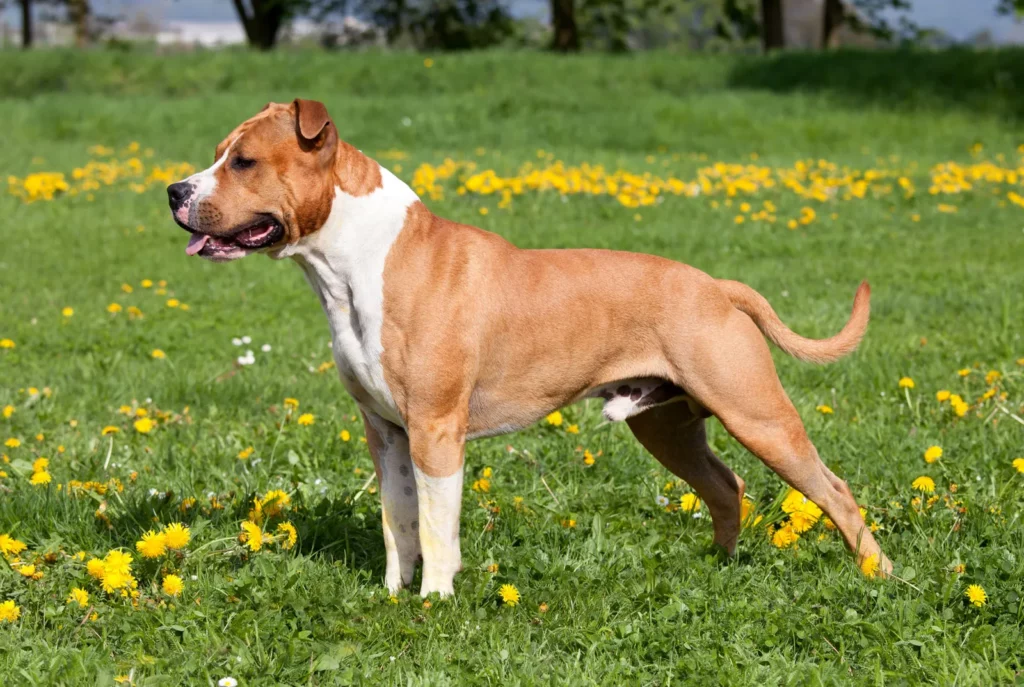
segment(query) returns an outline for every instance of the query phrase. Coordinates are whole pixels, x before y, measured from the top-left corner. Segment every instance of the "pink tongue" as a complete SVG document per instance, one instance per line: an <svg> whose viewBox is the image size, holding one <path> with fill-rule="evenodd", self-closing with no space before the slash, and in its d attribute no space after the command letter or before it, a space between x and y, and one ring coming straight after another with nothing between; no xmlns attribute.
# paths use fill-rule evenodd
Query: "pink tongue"
<svg viewBox="0 0 1024 687"><path fill-rule="evenodd" d="M253 243L257 242L269 235L274 229L273 225L270 225L264 228L255 227L246 231L246 241Z"/></svg>
<svg viewBox="0 0 1024 687"><path fill-rule="evenodd" d="M188 256L192 256L200 252L210 238L209 235L194 233L190 237L189 242L186 249L186 253Z"/></svg>

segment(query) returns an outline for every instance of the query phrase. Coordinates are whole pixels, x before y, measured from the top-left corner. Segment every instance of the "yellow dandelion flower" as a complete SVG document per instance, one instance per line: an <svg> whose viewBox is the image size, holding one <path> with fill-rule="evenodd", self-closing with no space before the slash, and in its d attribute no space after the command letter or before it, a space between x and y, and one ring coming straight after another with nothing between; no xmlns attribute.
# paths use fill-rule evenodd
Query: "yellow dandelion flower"
<svg viewBox="0 0 1024 687"><path fill-rule="evenodd" d="M0 603L0 622L14 623L20 617L21 611L20 607L17 606L13 600L7 600Z"/></svg>
<svg viewBox="0 0 1024 687"><path fill-rule="evenodd" d="M1012 461L1012 465L1019 473L1024 473L1024 457L1018 457Z"/></svg>
<svg viewBox="0 0 1024 687"><path fill-rule="evenodd" d="M158 533L152 530L142 534L142 539L136 543L136 550L145 558L151 559L160 557L165 554L167 549L166 542L166 536L162 533Z"/></svg>
<svg viewBox="0 0 1024 687"><path fill-rule="evenodd" d="M113 302L108 305L106 309L108 313L115 314L120 313L123 309L121 305L115 302Z"/></svg>
<svg viewBox="0 0 1024 687"><path fill-rule="evenodd" d="M591 466L595 464L595 458L592 453L587 449L584 453L584 465Z"/></svg>
<svg viewBox="0 0 1024 687"><path fill-rule="evenodd" d="M936 400L941 403L941 402L945 402L949 400L951 396L951 392L948 390L941 390L936 393Z"/></svg>
<svg viewBox="0 0 1024 687"><path fill-rule="evenodd" d="M134 289L133 288L130 284L124 283L121 286L121 290L126 293L132 293Z"/></svg>
<svg viewBox="0 0 1024 687"><path fill-rule="evenodd" d="M351 438L351 433L347 430L342 430L339 435L339 438L344 442L348 442Z"/></svg>
<svg viewBox="0 0 1024 687"><path fill-rule="evenodd" d="M74 309L70 307L64 307L61 312L63 317L68 318L72 317L74 314Z"/></svg>
<svg viewBox="0 0 1024 687"><path fill-rule="evenodd" d="M514 585L508 584L503 584L498 593L504 604L513 607L519 603L521 599L520 593Z"/></svg>
<svg viewBox="0 0 1024 687"><path fill-rule="evenodd" d="M70 595L67 600L68 604L72 602L76 603L81 607L86 607L89 602L89 594L86 590L76 587L71 589Z"/></svg>
<svg viewBox="0 0 1024 687"><path fill-rule="evenodd" d="M563 417L560 411L556 410L544 418L548 424L554 426L561 426L563 422Z"/></svg>
<svg viewBox="0 0 1024 687"><path fill-rule="evenodd" d="M116 549L109 551L103 561L104 572L107 573L113 572L126 575L130 574L133 557L128 553Z"/></svg>
<svg viewBox="0 0 1024 687"><path fill-rule="evenodd" d="M149 433L155 426L154 422L149 417L143 417L134 421L133 426L138 433L145 434Z"/></svg>
<svg viewBox="0 0 1024 687"><path fill-rule="evenodd" d="M247 460L253 454L254 450L253 446L249 446L239 452L237 456L239 460Z"/></svg>
<svg viewBox="0 0 1024 687"><path fill-rule="evenodd" d="M983 606L987 603L987 595L984 589L980 585L972 584L966 589L965 594L971 604L979 608Z"/></svg>
<svg viewBox="0 0 1024 687"><path fill-rule="evenodd" d="M16 448L22 445L19 439L11 437L13 438L8 438L5 442L5 446L11 448Z"/></svg>
<svg viewBox="0 0 1024 687"><path fill-rule="evenodd" d="M577 424L571 424L566 427L566 431L571 434L578 434L579 432L579 428Z"/></svg>
<svg viewBox="0 0 1024 687"><path fill-rule="evenodd" d="M487 465L482 472L482 477L490 479L493 475L493 469Z"/></svg>
<svg viewBox="0 0 1024 687"><path fill-rule="evenodd" d="M170 574L165 576L162 582L162 591L169 596L174 597L178 596L183 591L183 582L180 576Z"/></svg>
<svg viewBox="0 0 1024 687"><path fill-rule="evenodd" d="M151 357L155 359L166 359L166 354L163 350L159 349L154 349L151 353Z"/></svg>
<svg viewBox="0 0 1024 687"><path fill-rule="evenodd" d="M9 405L4 406L3 411L2 409L2 414L5 419L9 419L13 415L15 411L15 406L7 404Z"/></svg>
<svg viewBox="0 0 1024 687"><path fill-rule="evenodd" d="M816 409L819 413L824 414L833 414L834 410L830 406L822 404L817 406Z"/></svg>
<svg viewBox="0 0 1024 687"><path fill-rule="evenodd" d="M33 577L36 573L36 566L29 564L27 565L22 565L17 568L17 570L22 576L27 577Z"/></svg>
<svg viewBox="0 0 1024 687"><path fill-rule="evenodd" d="M281 543L282 548L286 550L293 548L297 541L297 533L295 527L289 522L279 523L276 529L277 533L285 537Z"/></svg>
<svg viewBox="0 0 1024 687"><path fill-rule="evenodd" d="M166 306L170 308L176 308L180 306L180 302L177 298L171 298L166 301Z"/></svg>
<svg viewBox="0 0 1024 687"><path fill-rule="evenodd" d="M176 522L168 525L163 529L162 533L167 548L173 550L178 550L187 546L191 537L190 529L181 523Z"/></svg>
<svg viewBox="0 0 1024 687"><path fill-rule="evenodd" d="M7 349L12 349L16 347L15 343L12 339L6 338L2 338L4 339L0 339L0 348Z"/></svg>
<svg viewBox="0 0 1024 687"><path fill-rule="evenodd" d="M127 311L128 315L132 318L140 318L144 316L142 311L136 306L128 306Z"/></svg>
<svg viewBox="0 0 1024 687"><path fill-rule="evenodd" d="M937 461L943 454L943 450L940 446L934 445L926 449L924 453L924 460L929 464Z"/></svg>
<svg viewBox="0 0 1024 687"><path fill-rule="evenodd" d="M774 532L772 536L772 544L778 548L783 549L790 547L799 539L799 534L794 531L791 526L787 524Z"/></svg>
<svg viewBox="0 0 1024 687"><path fill-rule="evenodd" d="M297 421L299 425L306 426L312 426L315 422L315 416L311 413L305 413L300 415Z"/></svg>
<svg viewBox="0 0 1024 687"><path fill-rule="evenodd" d="M101 434L105 436L115 434L120 432L119 428L115 426L107 426L102 429Z"/></svg>
<svg viewBox="0 0 1024 687"><path fill-rule="evenodd" d="M44 457L39 457L33 462L32 467L33 472L39 472L44 471L48 468L49 464L49 460Z"/></svg>
<svg viewBox="0 0 1024 687"><path fill-rule="evenodd" d="M148 279L143 279L140 283L143 289L144 288L150 288L154 285L153 284L152 280Z"/></svg>
<svg viewBox="0 0 1024 687"><path fill-rule="evenodd" d="M909 377L902 377L899 381L899 387L902 388L913 389L915 386L914 380Z"/></svg>
<svg viewBox="0 0 1024 687"><path fill-rule="evenodd" d="M481 479L474 481L472 486L472 490L477 492L486 493L490 492L490 481L486 479Z"/></svg>
<svg viewBox="0 0 1024 687"><path fill-rule="evenodd" d="M38 486L49 484L52 480L51 474L45 471L41 471L33 473L30 479L30 483L33 485Z"/></svg>
<svg viewBox="0 0 1024 687"><path fill-rule="evenodd" d="M285 492L281 490L271 490L266 493L260 503L260 508L269 516L277 515L286 506L290 504L290 496Z"/></svg>
<svg viewBox="0 0 1024 687"><path fill-rule="evenodd" d="M246 544L251 551L256 552L262 548L263 538L263 534L261 528L256 523L249 521L242 521L241 528L243 532L240 538L242 542Z"/></svg>
<svg viewBox="0 0 1024 687"><path fill-rule="evenodd" d="M285 398L283 403L286 408L291 409L297 409L299 406L299 401L294 398Z"/></svg>
<svg viewBox="0 0 1024 687"><path fill-rule="evenodd" d="M88 561L86 567L87 571L90 576L96 579L102 579L105 572L104 560L93 558Z"/></svg>
<svg viewBox="0 0 1024 687"><path fill-rule="evenodd" d="M923 493L932 493L935 489L935 484L932 478L925 476L921 476L912 481L912 488Z"/></svg>
<svg viewBox="0 0 1024 687"><path fill-rule="evenodd" d="M9 556L15 556L19 554L27 548L25 543L12 537L8 534L0 534L0 554L6 557Z"/></svg>
<svg viewBox="0 0 1024 687"><path fill-rule="evenodd" d="M425 58L423 62L424 67L429 69L430 68L434 65L434 60L430 58Z"/></svg>
<svg viewBox="0 0 1024 687"><path fill-rule="evenodd" d="M684 493L680 499L680 509L684 512L696 512L700 510L701 506L700 500L694 493Z"/></svg>
<svg viewBox="0 0 1024 687"><path fill-rule="evenodd" d="M790 525L796 533L801 534L810 530L817 522L820 516L811 511L805 510L798 510L790 514ZM817 512L820 514L820 510Z"/></svg>
<svg viewBox="0 0 1024 687"><path fill-rule="evenodd" d="M879 566L879 554L872 554L863 560L860 565L860 569L865 576L869 578L874 578L878 572Z"/></svg>
<svg viewBox="0 0 1024 687"><path fill-rule="evenodd" d="M963 369L958 370L957 374L961 377L965 377L969 375L970 374L972 370L969 368L961 368Z"/></svg>

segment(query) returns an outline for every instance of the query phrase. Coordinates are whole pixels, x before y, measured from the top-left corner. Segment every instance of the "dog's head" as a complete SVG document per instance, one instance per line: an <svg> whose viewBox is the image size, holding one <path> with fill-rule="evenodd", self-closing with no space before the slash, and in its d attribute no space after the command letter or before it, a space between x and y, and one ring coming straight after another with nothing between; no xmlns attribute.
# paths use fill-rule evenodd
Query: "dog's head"
<svg viewBox="0 0 1024 687"><path fill-rule="evenodd" d="M320 228L327 219L343 167L340 162L351 147L339 141L337 130L321 102L297 99L289 104L269 104L259 113L237 127L217 146L212 166L168 187L169 202L174 220L191 235L186 252L216 261L229 261L257 252L266 252L273 256L283 247Z"/></svg>

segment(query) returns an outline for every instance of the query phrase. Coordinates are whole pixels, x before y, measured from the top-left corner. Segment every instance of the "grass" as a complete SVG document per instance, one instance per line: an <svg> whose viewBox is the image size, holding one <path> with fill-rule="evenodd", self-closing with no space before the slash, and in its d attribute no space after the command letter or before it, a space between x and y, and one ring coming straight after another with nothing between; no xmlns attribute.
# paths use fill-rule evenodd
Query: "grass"
<svg viewBox="0 0 1024 687"><path fill-rule="evenodd" d="M184 257L184 234L169 221L162 181L132 191L131 179L33 204L1 195L0 333L17 347L0 350L0 405L15 409L0 425L0 439L20 438L0 481L0 529L29 545L19 557L45 574L37 581L0 569L0 599L18 603L21 619L0 625L0 671L25 683L103 684L129 674L135 684L204 684L232 675L243 684L613 684L751 683L996 684L1020 680L1024 613L1024 499L1011 460L1024 454L1024 427L1000 409L1022 416L1022 211L1006 195L1018 182L973 180L972 189L936 197L927 193L931 165L954 160L970 172L1021 165L1014 93L958 99L939 88L953 58L987 79L1014 61L1014 53L915 56L901 84L928 83L913 102L857 97L793 70L759 85L749 76L774 64L750 59L675 56L558 58L518 53L440 56L429 70L417 56L225 53L170 56L58 53L5 56L1 168L20 181L33 172L70 172L98 155L89 146L111 146L115 158L208 164L216 141L269 100L322 99L347 139L409 179L421 162L437 166L447 156L511 175L525 162L597 163L694 179L700 168L719 161L791 170L797 161L824 159L855 169L905 169L918 191L907 199L890 177L861 199L810 201L777 186L729 202L722 192L631 209L608 197L529 192L500 209L497 196L457 195L457 178L441 182L445 197L428 203L437 213L498 232L524 247L600 246L657 253L759 288L796 332L827 336L845 321L857 282L866 277L874 286L872 325L858 353L830 367L805 366L777 353L778 371L825 462L850 483L902 581L866 580L822 522L786 550L774 547L764 525L778 522L785 485L711 421L714 450L746 480L763 522L743 531L737 557L726 561L712 549L710 521L656 503L688 491L638 446L625 426L603 423L596 402L565 409L563 422L469 445L467 485L492 468L489 494L466 491L462 521L464 570L456 579L457 598L427 607L407 591L391 601L382 586L384 562L379 505L366 483L373 470L354 407L332 371L316 372L330 357L325 319L297 268L258 257L223 267ZM250 552L235 539L256 495L279 488L289 493L298 546ZM134 553L139 603L103 593L74 553L101 557L118 546ZM144 561L134 547L145 531L177 520L192 528L185 554ZM830 69L877 96L884 73L857 54L829 59ZM140 434L119 406L147 409L158 420L152 432ZM938 502L913 505L913 479L933 477ZM960 394L972 407L961 419L934 397L941 388ZM122 482L101 494L68 495L70 480L107 482ZM48 456L51 485L31 486L32 461ZM503 607L496 592L501 584L515 584L524 598L518 607ZM185 591L171 599L159 587L167 572L181 575ZM969 583L985 587L988 603L974 608L963 596ZM751 219L767 199L778 207L775 224ZM65 601L73 586L91 592L87 608ZM787 229L805 206L816 210L815 220ZM255 350L255 365L234 363L247 347ZM922 458L932 444L945 452L935 464ZM310 427L294 420L305 411L316 416ZM301 403L290 416L284 398Z"/></svg>

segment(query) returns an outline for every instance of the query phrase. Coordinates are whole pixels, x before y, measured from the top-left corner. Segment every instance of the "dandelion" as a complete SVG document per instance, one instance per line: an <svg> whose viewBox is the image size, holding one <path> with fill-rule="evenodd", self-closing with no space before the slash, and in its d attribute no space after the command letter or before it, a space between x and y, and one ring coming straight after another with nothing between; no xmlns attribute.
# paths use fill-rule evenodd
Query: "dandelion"
<svg viewBox="0 0 1024 687"><path fill-rule="evenodd" d="M108 313L115 314L120 313L123 309L121 305L115 302L113 302L108 305L106 309Z"/></svg>
<svg viewBox="0 0 1024 687"><path fill-rule="evenodd" d="M874 578L878 572L879 566L879 554L872 554L863 560L860 565L860 569L865 576L869 578Z"/></svg>
<svg viewBox="0 0 1024 687"><path fill-rule="evenodd" d="M128 306L127 311L128 315L132 318L141 318L144 316L142 311L136 306Z"/></svg>
<svg viewBox="0 0 1024 687"><path fill-rule="evenodd" d="M299 406L299 401L294 398L285 398L283 402L285 408L291 410L296 410Z"/></svg>
<svg viewBox="0 0 1024 687"><path fill-rule="evenodd" d="M684 493L680 499L680 509L684 512L690 513L699 511L701 507L701 503L698 497L692 493Z"/></svg>
<svg viewBox="0 0 1024 687"><path fill-rule="evenodd" d="M909 377L902 377L898 384L900 388L913 389L915 386L914 380Z"/></svg>
<svg viewBox="0 0 1024 687"><path fill-rule="evenodd" d="M0 604L0 622L13 623L20 617L21 611L20 607L17 606L13 600L6 600Z"/></svg>
<svg viewBox="0 0 1024 687"><path fill-rule="evenodd" d="M16 556L27 548L25 543L12 537L8 534L0 534L0 554L6 557Z"/></svg>
<svg viewBox="0 0 1024 687"><path fill-rule="evenodd" d="M103 578L105 571L105 566L104 561L96 558L91 558L86 565L87 573L94 578L100 580Z"/></svg>
<svg viewBox="0 0 1024 687"><path fill-rule="evenodd" d="M312 426L315 422L315 416L311 413L305 413L300 415L297 421L299 425L306 426Z"/></svg>
<svg viewBox="0 0 1024 687"><path fill-rule="evenodd" d="M595 462L595 458L592 453L587 449L584 453L584 464L588 466L592 466Z"/></svg>
<svg viewBox="0 0 1024 687"><path fill-rule="evenodd" d="M158 533L152 530L142 534L142 539L136 543L136 550L145 558L149 559L161 557L166 553L166 536L162 533Z"/></svg>
<svg viewBox="0 0 1024 687"><path fill-rule="evenodd" d="M62 316L66 318L71 318L74 314L74 309L70 307L64 307L61 312Z"/></svg>
<svg viewBox="0 0 1024 687"><path fill-rule="evenodd" d="M183 591L183 581L178 575L170 574L164 577L162 584L162 591L169 596L174 597L178 596Z"/></svg>
<svg viewBox="0 0 1024 687"><path fill-rule="evenodd" d="M104 436L115 434L120 432L119 428L115 426L107 426L102 429L101 434Z"/></svg>
<svg viewBox="0 0 1024 687"><path fill-rule="evenodd" d="M166 306L170 308L178 308L180 304L179 300L175 298L171 298L166 301Z"/></svg>
<svg viewBox="0 0 1024 687"><path fill-rule="evenodd" d="M297 533L295 527L289 522L285 522L278 524L276 530L278 534L284 537L284 538L281 544L282 548L286 550L293 548L297 541Z"/></svg>
<svg viewBox="0 0 1024 687"><path fill-rule="evenodd" d="M263 534L261 528L255 523L249 520L241 522L241 528L243 532L240 538L241 542L247 545L251 551L256 552L262 548L263 538Z"/></svg>
<svg viewBox="0 0 1024 687"><path fill-rule="evenodd" d="M424 67L429 69L430 68L434 65L434 60L430 58L425 58L423 62Z"/></svg>
<svg viewBox="0 0 1024 687"><path fill-rule="evenodd" d="M121 290L125 293L129 294L133 292L133 288L130 284L124 283L121 286Z"/></svg>
<svg viewBox="0 0 1024 687"><path fill-rule="evenodd" d="M577 424L571 424L566 427L566 431L571 434L578 434L579 432L579 428Z"/></svg>
<svg viewBox="0 0 1024 687"><path fill-rule="evenodd" d="M281 490L271 490L266 493L262 500L258 500L258 509L262 509L266 512L267 516L272 517L280 513L282 509L290 503L290 498L287 493Z"/></svg>
<svg viewBox="0 0 1024 687"><path fill-rule="evenodd" d="M5 446L11 448L17 448L22 445L20 440L12 437L13 438L8 438L5 442Z"/></svg>
<svg viewBox="0 0 1024 687"><path fill-rule="evenodd" d="M544 418L548 424L554 426L561 426L563 422L563 417L560 411L556 410Z"/></svg>
<svg viewBox="0 0 1024 687"><path fill-rule="evenodd" d="M518 590L514 585L508 584L503 584L499 590L499 595L505 605L512 607L516 606L520 602L521 598L520 592Z"/></svg>
<svg viewBox="0 0 1024 687"><path fill-rule="evenodd" d="M49 460L44 457L39 457L33 462L32 467L33 472L39 472L46 471L49 465Z"/></svg>
<svg viewBox="0 0 1024 687"><path fill-rule="evenodd" d="M935 445L928 447L924 453L924 460L930 464L935 462L943 456L943 449L939 446Z"/></svg>
<svg viewBox="0 0 1024 687"><path fill-rule="evenodd" d="M12 339L6 338L2 338L4 339L0 339L0 348L7 349L12 349L16 347L15 343Z"/></svg>
<svg viewBox="0 0 1024 687"><path fill-rule="evenodd" d="M945 402L949 400L951 396L951 392L948 390L941 390L936 393L936 400L941 403L941 402Z"/></svg>
<svg viewBox="0 0 1024 687"><path fill-rule="evenodd" d="M159 349L154 349L151 353L151 357L154 359L166 359L166 354L163 350Z"/></svg>
<svg viewBox="0 0 1024 687"><path fill-rule="evenodd" d="M987 384L992 385L996 383L1002 376L1000 372L996 370L991 370L985 375L985 380Z"/></svg>
<svg viewBox="0 0 1024 687"><path fill-rule="evenodd" d="M40 486L48 484L53 480L51 474L45 471L41 471L33 473L30 479L30 483L35 486Z"/></svg>
<svg viewBox="0 0 1024 687"><path fill-rule="evenodd" d="M86 590L76 587L71 589L70 594L67 600L68 604L72 602L76 603L81 607L86 607L89 602L89 594Z"/></svg>
<svg viewBox="0 0 1024 687"><path fill-rule="evenodd" d="M966 589L965 594L971 604L979 608L987 604L987 595L984 589L980 585L972 584Z"/></svg>
<svg viewBox="0 0 1024 687"><path fill-rule="evenodd" d="M772 544L778 548L783 549L790 547L799 539L799 534L795 532L788 523L774 532L772 536Z"/></svg>
<svg viewBox="0 0 1024 687"><path fill-rule="evenodd" d="M961 368L963 369L958 370L957 374L961 377L965 377L969 375L970 374L972 370L969 368Z"/></svg>
<svg viewBox="0 0 1024 687"><path fill-rule="evenodd" d="M933 493L935 489L935 484L932 478L925 476L921 476L912 481L912 488L923 493Z"/></svg>
<svg viewBox="0 0 1024 687"><path fill-rule="evenodd" d="M238 460L247 460L253 454L254 450L253 446L249 446L239 452L237 456Z"/></svg>
<svg viewBox="0 0 1024 687"><path fill-rule="evenodd" d="M486 479L478 479L473 483L472 487L473 491L484 493L488 493L490 490L490 481Z"/></svg>
<svg viewBox="0 0 1024 687"><path fill-rule="evenodd" d="M162 532L167 549L178 550L185 548L188 544L191 537L190 529L182 524L177 522L167 525Z"/></svg>
<svg viewBox="0 0 1024 687"><path fill-rule="evenodd" d="M134 421L133 425L136 431L141 434L148 434L155 426L154 422L149 417L143 417Z"/></svg>
<svg viewBox="0 0 1024 687"><path fill-rule="evenodd" d="M832 414L834 413L833 408L827 405L822 404L817 406L816 409L818 412L824 415Z"/></svg>
<svg viewBox="0 0 1024 687"><path fill-rule="evenodd" d="M36 573L36 569L35 565L22 565L17 568L17 570L22 576L32 578Z"/></svg>
<svg viewBox="0 0 1024 687"><path fill-rule="evenodd" d="M1020 457L1012 460L1012 465L1019 473L1024 473L1024 457Z"/></svg>

